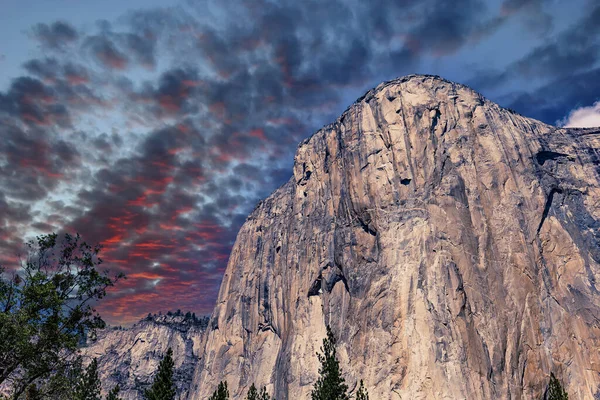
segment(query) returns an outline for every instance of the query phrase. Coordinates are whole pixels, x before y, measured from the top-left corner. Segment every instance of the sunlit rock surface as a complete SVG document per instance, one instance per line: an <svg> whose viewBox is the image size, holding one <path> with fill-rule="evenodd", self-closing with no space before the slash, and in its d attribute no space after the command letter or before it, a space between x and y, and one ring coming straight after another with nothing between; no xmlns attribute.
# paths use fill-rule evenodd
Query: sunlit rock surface
<svg viewBox="0 0 600 400"><path fill-rule="evenodd" d="M83 348L84 362L88 362L95 356L98 360L98 367L103 391L107 392L119 383L121 390L120 397L126 400L143 400L143 391L150 386L159 363L170 346L173 350L173 355L175 366L175 379L180 397L186 399L190 387L194 370L203 349L203 336L208 322L208 318L194 318L177 313L167 315L151 315L129 328L109 328L98 332L97 340L88 340L87 346Z"/></svg>
<svg viewBox="0 0 600 400"><path fill-rule="evenodd" d="M258 205L239 232L206 335L205 355L197 363L189 399L206 399L222 379L227 381L233 398L240 400L251 384L264 385L281 400L307 399L317 377L318 361L315 356L329 323L340 340L338 352L346 379L352 389L363 378L372 399L538 399L543 394L551 371L565 384L571 399L600 399L600 296L598 289L600 250L600 129L562 129L529 119L496 105L469 88L432 76L409 76L380 85L351 106L339 119L299 145L291 180ZM158 327L143 333L144 345L133 335L117 345L131 353L132 374L146 377L158 362L154 355L173 345L180 365L203 351L194 346L200 343Z"/></svg>

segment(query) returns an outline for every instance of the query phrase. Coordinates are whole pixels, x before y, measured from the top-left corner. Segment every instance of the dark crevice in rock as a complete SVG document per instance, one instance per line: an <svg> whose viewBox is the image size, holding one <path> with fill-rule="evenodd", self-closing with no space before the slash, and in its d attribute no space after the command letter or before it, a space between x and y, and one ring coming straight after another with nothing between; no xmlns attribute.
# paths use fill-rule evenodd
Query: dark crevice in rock
<svg viewBox="0 0 600 400"><path fill-rule="evenodd" d="M307 295L308 297L320 295L322 286L322 277L320 274L315 281L314 281L309 290Z"/></svg>
<svg viewBox="0 0 600 400"><path fill-rule="evenodd" d="M302 186L306 185L306 183L310 178L312 174L312 171L308 170L307 169L306 163L303 163L303 176L297 181L297 185L301 185Z"/></svg>
<svg viewBox="0 0 600 400"><path fill-rule="evenodd" d="M563 190L559 188L553 188L548 195L540 223L537 229L537 233L538 235L548 215L551 208L553 202L554 196L557 193L562 194Z"/></svg>
<svg viewBox="0 0 600 400"><path fill-rule="evenodd" d="M437 127L441 114L439 110L440 109L435 109L435 114L432 120L431 132L434 132L436 127Z"/></svg>
<svg viewBox="0 0 600 400"><path fill-rule="evenodd" d="M357 218L360 225L363 230L367 233L373 236L377 236L377 232L369 226L369 224L365 222L360 218Z"/></svg>
<svg viewBox="0 0 600 400"><path fill-rule="evenodd" d="M258 324L258 330L259 332L263 332L270 331L279 336L278 332L276 330L273 326L271 322L267 321L266 321Z"/></svg>
<svg viewBox="0 0 600 400"><path fill-rule="evenodd" d="M344 284L346 290L349 294L349 289L348 284L346 278L343 273L339 268L336 268L335 272L330 275L326 282L326 289L328 293L331 293L337 282L342 281Z"/></svg>
<svg viewBox="0 0 600 400"><path fill-rule="evenodd" d="M539 165L543 165L546 161L559 159L568 157L568 155L566 154L557 152L542 150L536 154L536 160Z"/></svg>
<svg viewBox="0 0 600 400"><path fill-rule="evenodd" d="M276 253L279 253L281 249L281 246L277 246L276 249Z"/></svg>
<svg viewBox="0 0 600 400"><path fill-rule="evenodd" d="M400 183L403 185L409 185L411 181L411 179L407 178L403 178L405 179L401 179Z"/></svg>

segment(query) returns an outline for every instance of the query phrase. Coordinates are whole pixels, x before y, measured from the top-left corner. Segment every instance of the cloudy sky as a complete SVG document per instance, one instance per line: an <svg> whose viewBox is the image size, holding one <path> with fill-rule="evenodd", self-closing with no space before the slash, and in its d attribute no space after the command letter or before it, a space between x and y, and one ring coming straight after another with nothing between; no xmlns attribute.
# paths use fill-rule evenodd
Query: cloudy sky
<svg viewBox="0 0 600 400"><path fill-rule="evenodd" d="M25 238L36 234L62 231L79 232L90 242L103 242L105 263L129 275L106 300L100 311L110 323L129 323L150 312L179 309L210 314L236 233L255 204L288 179L297 143L331 120L367 90L385 80L412 73L434 74L467 84L503 106L551 124L600 125L600 39L600 3L594 0L326 0L171 1L159 0L0 0L0 261L10 268Z"/></svg>

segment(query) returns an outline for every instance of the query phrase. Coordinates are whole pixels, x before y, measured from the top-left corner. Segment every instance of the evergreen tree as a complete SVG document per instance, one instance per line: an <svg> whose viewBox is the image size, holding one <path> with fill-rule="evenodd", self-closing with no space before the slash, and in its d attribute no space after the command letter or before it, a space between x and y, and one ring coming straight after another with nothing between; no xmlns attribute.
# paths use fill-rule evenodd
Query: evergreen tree
<svg viewBox="0 0 600 400"><path fill-rule="evenodd" d="M110 391L106 398L106 400L121 400L118 396L118 395L120 391L120 387L121 386L117 385Z"/></svg>
<svg viewBox="0 0 600 400"><path fill-rule="evenodd" d="M327 325L327 337L323 339L323 345L321 349L322 354L316 353L321 365L319 372L320 376L314 386L311 396L311 400L350 400L347 392L348 388L342 375L336 355L336 340L331 329Z"/></svg>
<svg viewBox="0 0 600 400"><path fill-rule="evenodd" d="M267 392L266 387L263 386L263 387L259 395L258 400L271 400L271 398L269 394Z"/></svg>
<svg viewBox="0 0 600 400"><path fill-rule="evenodd" d="M545 396L545 400L568 400L568 395L562 386L560 382L552 372L550 378L550 382Z"/></svg>
<svg viewBox="0 0 600 400"><path fill-rule="evenodd" d="M247 395L247 400L270 400L270 397L266 389L267 388L263 386L263 387L260 392L256 389L256 387L253 382L250 388Z"/></svg>
<svg viewBox="0 0 600 400"><path fill-rule="evenodd" d="M356 394L356 400L369 400L368 392L364 386L363 382L361 379L360 384L358 390Z"/></svg>
<svg viewBox="0 0 600 400"><path fill-rule="evenodd" d="M101 400L101 387L97 369L97 360L95 357L92 361L82 373L78 380L74 389L73 396L73 400Z"/></svg>
<svg viewBox="0 0 600 400"><path fill-rule="evenodd" d="M247 396L247 400L258 400L258 392L254 383L253 383L249 389L248 392Z"/></svg>
<svg viewBox="0 0 600 400"><path fill-rule="evenodd" d="M150 389L145 391L144 396L146 400L174 400L176 395L176 388L173 381L174 364L173 357L173 352L171 348L169 348L166 354L160 363L157 374L155 375L153 383Z"/></svg>
<svg viewBox="0 0 600 400"><path fill-rule="evenodd" d="M229 398L229 393L226 380L225 382L221 381L218 386L209 399L210 400L228 400Z"/></svg>

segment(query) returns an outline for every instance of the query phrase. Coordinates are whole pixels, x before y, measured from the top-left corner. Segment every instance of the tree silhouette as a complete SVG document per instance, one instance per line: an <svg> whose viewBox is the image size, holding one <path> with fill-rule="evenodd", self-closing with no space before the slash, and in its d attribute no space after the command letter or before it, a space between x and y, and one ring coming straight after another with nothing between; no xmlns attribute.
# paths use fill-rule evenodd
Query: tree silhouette
<svg viewBox="0 0 600 400"><path fill-rule="evenodd" d="M159 364L158 371L155 377L151 388L145 391L144 396L146 400L175 400L176 388L173 381L174 364L173 357L173 352L171 348L169 348L166 354Z"/></svg>
<svg viewBox="0 0 600 400"><path fill-rule="evenodd" d="M319 372L320 376L314 386L311 395L311 400L350 400L347 393L348 387L345 383L345 381L341 374L339 363L336 356L336 340L331 329L327 325L327 337L323 339L323 345L321 349L322 354L316 353L321 365Z"/></svg>
<svg viewBox="0 0 600 400"><path fill-rule="evenodd" d="M263 386L263 387L260 392L256 389L256 387L253 382L248 392L246 400L270 400L270 396L267 392L266 387Z"/></svg>
<svg viewBox="0 0 600 400"><path fill-rule="evenodd" d="M209 399L210 400L228 400L229 398L229 393L226 380L225 382L221 381L218 386Z"/></svg>
<svg viewBox="0 0 600 400"><path fill-rule="evenodd" d="M568 395L562 386L560 382L553 373L550 374L550 380L548 388L544 397L545 400L568 400Z"/></svg>
<svg viewBox="0 0 600 400"><path fill-rule="evenodd" d="M358 390L356 394L356 400L369 400L368 392L364 386L363 382L361 379L360 384Z"/></svg>

